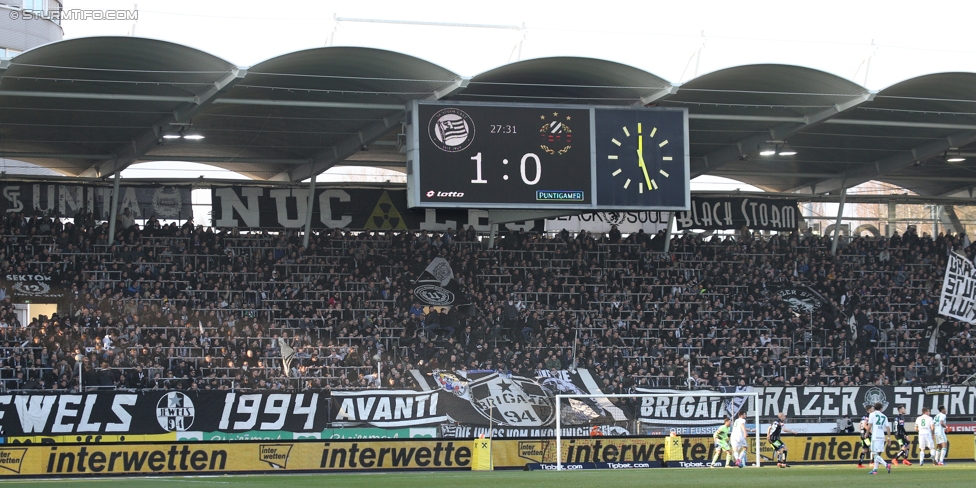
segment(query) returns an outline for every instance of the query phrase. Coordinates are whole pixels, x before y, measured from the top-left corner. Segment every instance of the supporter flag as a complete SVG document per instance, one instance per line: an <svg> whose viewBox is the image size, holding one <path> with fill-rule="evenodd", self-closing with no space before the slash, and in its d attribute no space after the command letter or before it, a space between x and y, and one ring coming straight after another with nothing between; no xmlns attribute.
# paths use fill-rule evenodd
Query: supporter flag
<svg viewBox="0 0 976 488"><path fill-rule="evenodd" d="M940 336L940 330L942 325L945 321L945 319L941 317L931 315L927 318L926 325L926 329L923 336L922 348L920 348L922 353L934 354L938 352L938 348Z"/></svg>
<svg viewBox="0 0 976 488"><path fill-rule="evenodd" d="M468 304L470 301L455 279L454 274L449 262L445 258L437 257L429 264L415 282L414 295L422 303L429 306L443 307Z"/></svg>
<svg viewBox="0 0 976 488"><path fill-rule="evenodd" d="M810 314L821 310L829 305L829 301L817 291L807 285L799 284L790 284L774 290L785 302L789 303L791 310L795 313L805 313Z"/></svg>
<svg viewBox="0 0 976 488"><path fill-rule="evenodd" d="M856 344L860 327L857 321L857 317L854 315L850 315L847 321L849 332L849 341L851 345Z"/></svg>
<svg viewBox="0 0 976 488"><path fill-rule="evenodd" d="M278 341L281 352L283 362L284 370L286 376L290 376L290 366L296 354L293 348L288 345L283 338L278 338Z"/></svg>
<svg viewBox="0 0 976 488"><path fill-rule="evenodd" d="M938 310L938 314L951 318L963 321L970 324L976 323L976 299L973 292L976 287L976 267L967 257L957 253L952 253L949 257L945 272Z"/></svg>
<svg viewBox="0 0 976 488"><path fill-rule="evenodd" d="M576 423L585 423L597 418L601 417L601 414L597 412L589 405L583 401L570 398L568 402L571 412Z"/></svg>
<svg viewBox="0 0 976 488"><path fill-rule="evenodd" d="M441 257L437 257L426 267L423 275L417 280L420 281L428 280L432 279L437 281L442 286L446 286L454 277L453 269L448 261Z"/></svg>

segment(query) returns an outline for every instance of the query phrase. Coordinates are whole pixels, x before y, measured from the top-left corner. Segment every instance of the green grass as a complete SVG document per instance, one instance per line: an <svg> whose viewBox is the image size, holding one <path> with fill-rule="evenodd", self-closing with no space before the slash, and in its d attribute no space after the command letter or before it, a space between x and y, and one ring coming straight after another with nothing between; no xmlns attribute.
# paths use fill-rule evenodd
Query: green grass
<svg viewBox="0 0 976 488"><path fill-rule="evenodd" d="M182 486L191 487L265 487L278 485L284 488L312 487L387 488L446 488L491 487L564 488L573 487L592 488L609 487L686 486L727 488L732 487L760 488L769 486L790 487L833 487L854 486L861 488L876 486L892 487L913 486L971 486L976 474L976 463L959 463L945 466L897 466L890 475L883 471L873 476L868 476L868 469L858 469L852 465L802 466L780 469L773 466L738 469L664 469L602 470L557 473L540 471L448 472L354 473L304 475L280 475L224 476L186 478L176 477L108 478L89 477L70 480L24 480L0 482L1 486L58 487L104 487L161 488Z"/></svg>

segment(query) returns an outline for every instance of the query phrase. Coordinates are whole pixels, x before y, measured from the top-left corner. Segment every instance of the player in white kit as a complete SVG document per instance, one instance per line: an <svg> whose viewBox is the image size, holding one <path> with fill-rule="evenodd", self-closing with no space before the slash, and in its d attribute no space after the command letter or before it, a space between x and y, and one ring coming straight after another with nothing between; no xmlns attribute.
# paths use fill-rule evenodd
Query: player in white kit
<svg viewBox="0 0 976 488"><path fill-rule="evenodd" d="M933 419L933 425L935 441L937 448L935 454L936 465L943 467L948 445L946 433L946 405L939 405L939 413L936 414Z"/></svg>
<svg viewBox="0 0 976 488"><path fill-rule="evenodd" d="M883 405L879 402L874 405L874 410L869 417L869 425L871 436L871 450L874 461L874 467L868 474L877 474L878 466L884 466L890 475L891 467L884 459L881 454L885 452L887 434L891 433L891 425L887 418L882 412Z"/></svg>
<svg viewBox="0 0 976 488"><path fill-rule="evenodd" d="M739 412L732 426L731 441L731 446L736 463L741 468L747 464L748 438L746 427L746 413L744 410Z"/></svg>
<svg viewBox="0 0 976 488"><path fill-rule="evenodd" d="M933 439L934 421L930 415L930 410L927 406L922 409L922 415L917 418L915 422L915 428L918 433L917 440L918 438L919 460L919 466L924 464L925 453L926 449L929 450L935 462L936 454Z"/></svg>

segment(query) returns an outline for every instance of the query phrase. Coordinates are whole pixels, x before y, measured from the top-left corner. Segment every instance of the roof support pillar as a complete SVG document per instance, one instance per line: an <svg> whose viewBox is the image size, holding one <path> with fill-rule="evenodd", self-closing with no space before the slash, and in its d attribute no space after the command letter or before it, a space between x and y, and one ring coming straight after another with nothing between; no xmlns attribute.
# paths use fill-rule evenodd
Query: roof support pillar
<svg viewBox="0 0 976 488"><path fill-rule="evenodd" d="M965 227L961 222L956 213L953 205L944 205L940 214L940 219L948 232L951 228L951 231L957 234L965 233L966 231Z"/></svg>
<svg viewBox="0 0 976 488"><path fill-rule="evenodd" d="M305 233L303 237L303 247L307 250L309 243L312 222L313 206L315 199L316 177L314 174L310 179L309 188L308 201L304 231Z"/></svg>
<svg viewBox="0 0 976 488"><path fill-rule="evenodd" d="M113 187L111 199L111 204L109 222L109 228L108 243L110 246L114 243L116 227L116 223L118 216L119 190L119 184L120 176L119 172L115 172L113 178Z"/></svg>
<svg viewBox="0 0 976 488"><path fill-rule="evenodd" d="M679 89L679 85L670 85L670 84L665 87L658 90L647 95L641 96L639 104L641 106L646 106L672 94L677 93Z"/></svg>
<svg viewBox="0 0 976 488"><path fill-rule="evenodd" d="M837 252L841 226L845 203L846 202L847 190L845 186L841 191L840 196L838 211L833 231L833 240L831 244L831 252L832 256L836 256Z"/></svg>

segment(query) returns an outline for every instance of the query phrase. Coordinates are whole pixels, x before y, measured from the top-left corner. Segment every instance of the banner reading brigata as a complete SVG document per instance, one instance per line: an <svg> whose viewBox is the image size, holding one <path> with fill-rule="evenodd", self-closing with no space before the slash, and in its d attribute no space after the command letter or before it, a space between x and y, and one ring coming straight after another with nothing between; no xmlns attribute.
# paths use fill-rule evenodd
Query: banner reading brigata
<svg viewBox="0 0 976 488"><path fill-rule="evenodd" d="M764 198L725 197L719 198L693 196L691 210L676 213L677 230L725 230L747 228L754 230L792 231L798 229L799 210L797 200Z"/></svg>
<svg viewBox="0 0 976 488"><path fill-rule="evenodd" d="M6 214L16 212L28 217L41 216L74 218L80 210L85 209L91 213L99 220L106 220L110 217L112 185L103 186L68 184L24 183L7 182L0 185L0 212ZM121 184L119 190L119 210L129 208L135 219L148 219L152 217L162 220L188 219L193 218L190 186L162 186L158 185L136 186Z"/></svg>
<svg viewBox="0 0 976 488"><path fill-rule="evenodd" d="M939 314L957 319L971 324L976 323L976 290L976 269L968 259L955 253L951 253L947 265L940 300Z"/></svg>
<svg viewBox="0 0 976 488"><path fill-rule="evenodd" d="M706 390L689 391L683 390L634 388L637 393L648 394L664 394L687 393L692 395L677 397L641 397L638 419L647 427L665 427L710 426L720 422L723 416L734 417L741 410L752 411L753 406L748 404L749 397L721 397L711 395L715 393L734 393L755 391L750 387L720 387L718 391Z"/></svg>

